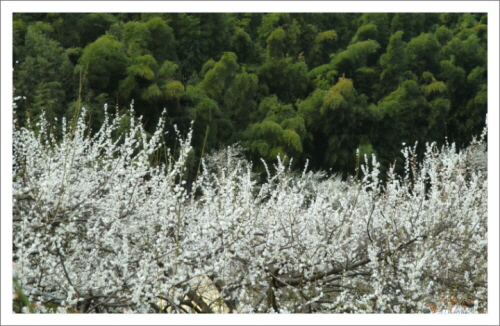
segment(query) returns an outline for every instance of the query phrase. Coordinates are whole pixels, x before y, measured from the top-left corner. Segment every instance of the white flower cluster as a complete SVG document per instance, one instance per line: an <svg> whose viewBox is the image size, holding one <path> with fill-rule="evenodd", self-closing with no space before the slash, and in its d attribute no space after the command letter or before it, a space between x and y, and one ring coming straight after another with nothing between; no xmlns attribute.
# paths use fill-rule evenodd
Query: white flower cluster
<svg viewBox="0 0 500 326"><path fill-rule="evenodd" d="M483 169L470 169L470 151L456 151L453 144L439 149L428 143L424 160L418 163L414 149L405 147L406 173L400 178L391 169L387 182L380 181L377 160L363 166L363 180L345 182L308 172L296 175L279 161L265 183L259 184L251 172L251 164L239 156L237 147L231 147L206 159L201 173L188 190L184 180L190 147L191 133L184 140L178 136L178 155L167 153L168 163L154 167L149 160L158 150L165 151L161 144L163 119L159 122L157 131L149 138L130 110L130 131L119 140L113 140L122 117L107 117L102 127L93 137L88 135L84 114L80 117L74 130L68 130L64 120L62 141L50 134L47 122L42 118L37 133L23 128L14 132L14 263L19 283L27 294L44 293L41 297L61 306L60 313L70 308L82 312L230 312L234 313L275 312L323 312L334 313L357 312L412 313L429 311L428 302L439 302L443 295L456 295L475 303L473 311L483 311L487 302L487 183ZM475 150L485 148L484 136L473 143Z"/></svg>
<svg viewBox="0 0 500 326"><path fill-rule="evenodd" d="M17 107L16 101L20 101L18 100L22 99L26 100L26 97L24 96L17 96L13 98L13 102L12 105L13 109L16 109Z"/></svg>

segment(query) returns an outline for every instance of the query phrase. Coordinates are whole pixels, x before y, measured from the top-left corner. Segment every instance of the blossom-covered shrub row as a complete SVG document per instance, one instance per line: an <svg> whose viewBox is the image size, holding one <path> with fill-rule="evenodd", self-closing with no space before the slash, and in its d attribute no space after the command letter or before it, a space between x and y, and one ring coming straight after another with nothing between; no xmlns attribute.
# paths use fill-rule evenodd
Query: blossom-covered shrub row
<svg viewBox="0 0 500 326"><path fill-rule="evenodd" d="M306 312L351 313L408 313L429 312L429 302L437 303L440 310L448 309L445 296L460 298L460 305L470 304L469 312L483 312L487 302L487 193L485 132L464 151L457 152L453 144L440 148L427 143L425 158L418 162L414 147L404 147L405 173L402 177L390 171L386 183L380 180L377 159L365 157L357 178L342 181L318 172L293 173L278 159L264 182L258 182L251 170L251 164L241 156L237 145L206 157L197 180L188 186L183 179L192 136L164 135L161 119L155 133L148 137L131 109L130 117L111 117L108 113L102 128L91 137L83 113L72 128L62 121L62 141L49 131L49 123L43 118L35 131L24 128L14 130L13 233L13 259L17 283L32 301L42 301L33 309L38 312L161 312L302 313ZM162 147L163 137L178 137L176 154ZM154 166L149 159L159 151L168 157L167 164ZM130 124L128 133L116 140L116 129L127 118Z"/></svg>

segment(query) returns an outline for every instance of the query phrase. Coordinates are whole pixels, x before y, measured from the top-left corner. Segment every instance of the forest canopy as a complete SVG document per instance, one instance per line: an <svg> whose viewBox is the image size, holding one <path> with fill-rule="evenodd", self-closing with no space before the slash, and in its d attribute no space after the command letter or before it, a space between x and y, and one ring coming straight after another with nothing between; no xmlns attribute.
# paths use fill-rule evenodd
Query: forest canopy
<svg viewBox="0 0 500 326"><path fill-rule="evenodd" d="M142 13L14 13L13 20L14 97L22 96L15 111L18 125L37 122L43 111L49 121L71 120L85 106L94 133L104 122L104 104L123 115L134 100L135 115L142 116L145 129L150 135L154 132L164 108L168 111L164 128L174 133L174 127L186 134L194 121L191 173L195 173L203 154L240 142L257 169L263 171L262 158L271 164L279 156L287 162L293 157L292 166L302 169L307 159L310 168L328 170L347 176L357 170L357 154L375 154L384 173L395 162L397 171L402 171L402 144L422 144L433 141L443 145L447 140L463 147L484 129L487 110L487 13Z"/></svg>

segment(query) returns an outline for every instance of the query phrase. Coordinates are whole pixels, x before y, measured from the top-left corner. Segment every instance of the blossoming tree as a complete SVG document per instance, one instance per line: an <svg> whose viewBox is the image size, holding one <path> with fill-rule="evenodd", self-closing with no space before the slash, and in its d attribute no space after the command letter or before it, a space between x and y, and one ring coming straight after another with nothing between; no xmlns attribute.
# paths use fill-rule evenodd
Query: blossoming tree
<svg viewBox="0 0 500 326"><path fill-rule="evenodd" d="M265 182L258 182L251 171L251 164L241 156L236 145L205 158L200 174L188 188L184 176L190 148L191 132L183 139L179 134L176 154L163 147L162 119L152 137L147 137L139 120L135 120L131 107L129 131L117 140L115 136L123 117L107 117L101 129L91 137L83 113L71 128L62 121L62 139L58 140L43 118L36 131L14 128L13 249L16 281L31 300L41 301L34 311L81 312L160 312L179 313L202 312L258 313L281 312L370 312L403 313L428 312L431 301L445 309L444 297L456 297L459 304L471 306L471 311L484 311L487 301L487 182L485 165L486 131L465 150L457 151L453 144L440 148L427 143L424 160L417 160L414 148L404 147L405 173L402 177L390 171L385 182L380 179L376 158L366 158L359 172L360 178L343 181L316 172L292 173L279 159ZM151 156L163 151L168 159L166 164L151 164Z"/></svg>

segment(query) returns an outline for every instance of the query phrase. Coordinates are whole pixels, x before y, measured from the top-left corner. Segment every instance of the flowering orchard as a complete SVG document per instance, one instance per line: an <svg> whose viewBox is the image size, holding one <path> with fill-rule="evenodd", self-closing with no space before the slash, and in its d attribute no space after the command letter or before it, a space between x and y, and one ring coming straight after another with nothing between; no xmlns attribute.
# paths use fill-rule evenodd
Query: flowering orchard
<svg viewBox="0 0 500 326"><path fill-rule="evenodd" d="M176 154L162 146L164 135L161 119L155 134L147 136L131 109L130 116L107 116L102 128L90 137L84 112L72 127L62 121L62 139L57 140L45 119L41 119L36 131L23 128L14 130L13 233L13 258L17 295L24 292L28 308L16 298L15 305L20 311L109 313L128 312L148 313L159 312L302 313L306 312L351 313L409 313L428 312L431 303L440 310L447 310L451 296L469 312L483 312L487 304L487 216L486 131L465 150L457 151L453 144L439 148L427 143L424 160L417 160L414 147L404 147L405 175L399 176L390 170L385 183L380 180L377 159L365 157L358 178L344 181L313 172L294 173L279 160L263 182L258 182L251 171L251 164L241 156L237 145L205 158L199 175L189 188L184 180L187 159L190 154L191 132L183 139L179 134ZM129 131L116 141L116 132L124 118L129 122ZM167 158L165 165L151 164L151 159L160 150Z"/></svg>

